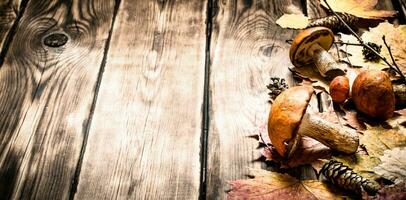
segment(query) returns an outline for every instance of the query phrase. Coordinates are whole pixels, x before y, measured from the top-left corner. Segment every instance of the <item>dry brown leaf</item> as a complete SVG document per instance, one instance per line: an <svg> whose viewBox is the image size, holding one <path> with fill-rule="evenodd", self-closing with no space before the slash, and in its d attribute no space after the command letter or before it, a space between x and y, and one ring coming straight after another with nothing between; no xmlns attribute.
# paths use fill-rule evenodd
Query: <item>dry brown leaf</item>
<svg viewBox="0 0 406 200"><path fill-rule="evenodd" d="M323 183L315 180L299 180L286 174L277 173L258 169L251 169L251 175L256 177L252 179L231 181L230 183L232 187L231 191L228 192L227 200L242 199L258 200L277 199L284 199L307 200L342 199L342 197L332 193Z"/></svg>
<svg viewBox="0 0 406 200"><path fill-rule="evenodd" d="M283 28L301 29L306 28L309 22L309 19L303 14L283 14L276 22L277 24Z"/></svg>
<svg viewBox="0 0 406 200"><path fill-rule="evenodd" d="M381 55L383 56L391 63L389 52L383 43L382 36L385 35L386 40L391 49L393 56L401 71L405 74L406 72L406 25L400 25L396 27L391 24L387 22L382 22L377 27L369 29L371 30L364 33L361 37L364 42L372 42L382 46ZM352 65L357 66L361 66L365 69L375 69L379 70L388 68L388 65L381 60L377 62L365 60L362 54L362 46L349 45L347 46L345 45L340 48L350 54L349 58ZM357 39L351 35L347 35L341 34L341 41L351 43L358 43Z"/></svg>
<svg viewBox="0 0 406 200"><path fill-rule="evenodd" d="M271 160L280 163L282 168L288 168L297 166L305 164L311 164L315 163L317 166L320 159L326 159L331 157L331 149L327 147L319 142L311 138L307 137L302 137L302 138L296 150L292 155L289 160L284 159L277 153L275 149L271 148L265 148L261 149L261 153L268 161Z"/></svg>
<svg viewBox="0 0 406 200"><path fill-rule="evenodd" d="M359 118L357 112L353 110L344 110L345 114L345 116L343 118L345 119L345 123L349 126L359 131L361 131L366 130L366 126L364 122Z"/></svg>
<svg viewBox="0 0 406 200"><path fill-rule="evenodd" d="M360 137L360 144L363 145L359 149L356 154L350 155L345 155L333 156L333 158L343 163L353 169L358 173L366 178L373 180L380 177L374 169L377 166L382 162L380 158L384 153L385 150L392 149L398 147L406 147L406 135L405 129L399 126L395 126L395 123L392 121L398 121L398 118L394 118L387 121L394 128L388 129L383 128L385 127L379 126L372 127L367 124L367 128ZM365 148L366 152L363 150Z"/></svg>
<svg viewBox="0 0 406 200"><path fill-rule="evenodd" d="M358 113L355 108L353 104L346 104L342 106L340 106L340 109L346 114L343 116L344 122L345 124L359 131L363 131L367 129L367 123L371 126L376 126L381 125L387 129L392 128L399 129L404 128L404 124L403 126L401 125L406 123L406 116L404 112L406 111L402 110L397 110L393 116L393 117L384 122L374 121L373 119L369 118L361 113Z"/></svg>
<svg viewBox="0 0 406 200"><path fill-rule="evenodd" d="M327 0L328 3L335 12L343 12L354 15L361 18L372 19L381 19L389 17L393 17L396 13L395 11L383 10L376 10L375 7L378 2L378 0ZM321 0L322 5L326 8L328 8L324 2L325 1Z"/></svg>
<svg viewBox="0 0 406 200"><path fill-rule="evenodd" d="M378 157L382 156L385 150L394 148L399 147L406 147L406 136L404 128L398 126L391 129L386 129L381 126L371 127L367 125L367 130L363 131L363 135L361 135L360 139L360 143L365 146L370 156ZM391 123L390 121L387 123Z"/></svg>
<svg viewBox="0 0 406 200"><path fill-rule="evenodd" d="M333 159L334 159L353 169L354 171L365 178L372 180L379 178L379 175L374 172L373 168L380 164L381 162L379 158L377 157L370 156L366 155L361 150L355 154L351 155L344 155L334 156Z"/></svg>
<svg viewBox="0 0 406 200"><path fill-rule="evenodd" d="M377 174L378 174L383 177L396 183L406 182L406 148L396 148L389 150L385 150L384 155L380 158L382 162L381 164L374 168Z"/></svg>
<svg viewBox="0 0 406 200"><path fill-rule="evenodd" d="M300 67L295 67L291 68L293 75L303 80L305 80L309 83L314 87L324 88L323 89L328 92L329 90L329 81L328 81L320 75L316 68L315 68L314 64L311 64L306 66Z"/></svg>
<svg viewBox="0 0 406 200"><path fill-rule="evenodd" d="M380 189L376 195L372 197L367 195L368 194L364 194L363 199L368 200L405 200L406 198L406 182L403 182L401 183L389 186L384 187Z"/></svg>
<svg viewBox="0 0 406 200"><path fill-rule="evenodd" d="M300 79L304 80L308 79L306 80L311 83L313 87L322 89L328 93L329 93L329 87L330 81L321 76L314 64L309 64L309 65L301 67L294 67L290 69L292 71L293 75ZM346 73L346 75L349 79L350 83L355 79L362 69L358 68L354 68L349 66L348 63L341 61L342 62L338 62L340 66ZM335 50L330 48L329 52L334 52Z"/></svg>

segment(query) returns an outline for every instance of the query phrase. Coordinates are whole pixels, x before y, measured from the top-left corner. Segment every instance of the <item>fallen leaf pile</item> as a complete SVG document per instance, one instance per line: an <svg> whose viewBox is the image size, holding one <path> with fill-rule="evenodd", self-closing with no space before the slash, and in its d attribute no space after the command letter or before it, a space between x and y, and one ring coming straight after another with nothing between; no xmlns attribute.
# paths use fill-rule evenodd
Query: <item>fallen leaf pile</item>
<svg viewBox="0 0 406 200"><path fill-rule="evenodd" d="M379 0L339 0L341 1L333 0L327 0L327 2L336 13L346 13L357 18L363 19L376 20L382 20L388 18L394 17L397 13L395 11L387 10L377 10L376 7ZM310 22L321 19L319 18L312 19L300 13L290 14L292 13L286 13L279 18L276 22L279 25L283 28L300 29L306 28ZM321 0L321 4L326 10L329 7Z"/></svg>
<svg viewBox="0 0 406 200"><path fill-rule="evenodd" d="M384 155L380 157L380 160L382 160L382 163L378 166L374 168L374 169L378 175L392 181L397 184L403 182L401 181L406 180L406 148L404 147L402 148L394 148L389 150L389 149L384 151Z"/></svg>
<svg viewBox="0 0 406 200"><path fill-rule="evenodd" d="M390 57L388 49L384 45L382 38L384 35L386 40L389 46L390 45L393 56L400 69L404 73L406 73L406 25L400 25L396 27L388 22L382 22L376 28L372 28L368 31L362 34L361 38L366 42L372 42L382 46L381 55L388 59L390 62ZM340 49L350 54L349 59L352 65L357 66L361 66L368 69L384 69L388 67L383 60L377 62L369 61L365 60L362 54L363 46L347 45L343 45ZM344 42L351 43L357 43L357 39L351 35L346 35L342 34L340 40Z"/></svg>
<svg viewBox="0 0 406 200"><path fill-rule="evenodd" d="M367 124L368 128L360 134L360 141L361 147L357 153L353 155L345 155L333 156L333 158L341 162L350 167L366 178L373 180L381 177L374 168L381 164L384 160L380 157L384 155L384 151L399 147L406 147L406 129L398 127L391 129L386 129L381 126L372 127Z"/></svg>
<svg viewBox="0 0 406 200"><path fill-rule="evenodd" d="M232 188L228 194L228 200L239 199L249 199L253 200L266 199L284 199L307 200L321 200L342 199L342 197L331 192L325 184L316 180L299 180L289 175L257 169L251 169L251 174L250 175L256 177L252 179L232 181L230 183Z"/></svg>

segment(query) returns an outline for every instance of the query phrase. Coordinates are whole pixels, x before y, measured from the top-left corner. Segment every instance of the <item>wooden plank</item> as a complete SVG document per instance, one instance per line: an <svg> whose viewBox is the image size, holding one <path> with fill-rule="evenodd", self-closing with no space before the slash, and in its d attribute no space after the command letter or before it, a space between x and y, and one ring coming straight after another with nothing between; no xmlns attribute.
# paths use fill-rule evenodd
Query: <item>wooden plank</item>
<svg viewBox="0 0 406 200"><path fill-rule="evenodd" d="M92 102L104 51L105 44L111 25L114 7L114 1L95 0L51 1L30 1L20 21L15 35L0 71L0 199L67 199L80 154ZM54 33L62 33L68 35L68 41L64 46L54 48L44 45L45 38Z"/></svg>
<svg viewBox="0 0 406 200"><path fill-rule="evenodd" d="M203 95L205 60L205 9L207 2L200 0L162 1L150 0L140 1L122 0L113 31L111 45L94 115L80 175L76 199L197 199L199 191L201 119L202 115L201 111Z"/></svg>
<svg viewBox="0 0 406 200"><path fill-rule="evenodd" d="M15 22L17 18L18 13L21 12L20 7L21 0L4 0L0 2L0 50L2 50L4 45L4 43L10 30Z"/></svg>
<svg viewBox="0 0 406 200"><path fill-rule="evenodd" d="M310 0L306 0L307 2L307 8L308 17L311 19L315 19L327 16L327 14L326 10L322 7L321 2L321 1Z"/></svg>
<svg viewBox="0 0 406 200"><path fill-rule="evenodd" d="M246 136L258 133L257 129L266 123L270 107L266 87L271 76L282 77L292 84L291 75L288 69L291 65L288 54L290 46L285 41L294 37L297 31L280 28L275 22L282 14L301 11L299 1L264 1L254 0L250 1L230 0L230 1L217 1L218 15L214 18L211 57L212 63L210 76L211 110L208 146L207 199L225 199L228 186L227 181L246 178L248 167L259 167L257 163L251 162L259 157L257 148L258 142Z"/></svg>

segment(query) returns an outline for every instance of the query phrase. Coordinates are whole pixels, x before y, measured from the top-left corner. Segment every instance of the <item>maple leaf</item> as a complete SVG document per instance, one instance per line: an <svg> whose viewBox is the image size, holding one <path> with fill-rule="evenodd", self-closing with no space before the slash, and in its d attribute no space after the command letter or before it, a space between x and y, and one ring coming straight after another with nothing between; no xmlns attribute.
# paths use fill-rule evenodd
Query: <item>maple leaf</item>
<svg viewBox="0 0 406 200"><path fill-rule="evenodd" d="M406 73L406 25L400 25L396 27L391 24L387 22L382 22L377 27L369 29L370 31L363 33L361 37L364 42L372 42L378 45L382 46L381 55L390 61L390 57L389 52L385 47L382 38L384 35L388 44L391 48L391 51L396 62L403 73ZM384 61L380 60L378 62L365 60L362 52L363 46L347 45L349 46L343 45L340 49L352 55L348 57L352 65L357 66L361 66L365 69L385 69L389 67ZM357 39L354 36L342 34L341 37L341 41L351 43L358 43Z"/></svg>
<svg viewBox="0 0 406 200"><path fill-rule="evenodd" d="M373 169L377 172L376 173L385 178L394 182L395 183L406 182L406 148L396 148L389 150L385 150L383 156L381 156L382 163Z"/></svg>
<svg viewBox="0 0 406 200"><path fill-rule="evenodd" d="M314 180L299 180L286 174L284 174L257 169L251 169L251 175L256 177L252 179L231 181L230 184L232 188L228 193L227 200L244 199L252 199L250 200L261 199L263 200L280 199L310 200L315 199L319 200L330 199L342 199L342 197L333 193L321 182Z"/></svg>
<svg viewBox="0 0 406 200"><path fill-rule="evenodd" d="M396 12L395 11L383 10L376 10L375 8L376 4L377 6L378 0L338 0L340 1L334 0L327 0L327 2L330 6L335 12L344 12L361 18L370 19L381 19L395 16ZM325 8L328 8L324 1L322 0L321 3Z"/></svg>
<svg viewBox="0 0 406 200"><path fill-rule="evenodd" d="M306 28L309 23L309 19L303 14L284 14L278 19L277 19L276 23L283 28L301 29Z"/></svg>

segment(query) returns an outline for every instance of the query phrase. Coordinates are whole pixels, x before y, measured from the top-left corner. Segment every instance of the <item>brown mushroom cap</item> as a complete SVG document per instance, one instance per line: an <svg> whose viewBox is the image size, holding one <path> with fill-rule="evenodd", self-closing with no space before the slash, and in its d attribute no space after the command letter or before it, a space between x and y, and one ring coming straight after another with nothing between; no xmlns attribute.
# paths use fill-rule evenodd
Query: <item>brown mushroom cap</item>
<svg viewBox="0 0 406 200"><path fill-rule="evenodd" d="M345 76L338 76L334 78L330 83L329 89L333 102L338 103L340 104L345 102L349 97L349 93L350 89L349 79Z"/></svg>
<svg viewBox="0 0 406 200"><path fill-rule="evenodd" d="M289 152L287 144L293 142L296 137L296 128L300 123L303 116L310 100L314 89L310 86L297 86L288 89L283 92L277 97L272 105L271 111L269 115L268 126L268 133L270 138L273 145L277 151L281 156L285 156Z"/></svg>
<svg viewBox="0 0 406 200"><path fill-rule="evenodd" d="M334 35L330 29L323 27L313 27L304 30L297 35L293 41L290 50L290 59L294 66L299 67L308 64L312 63L312 57L309 53L309 50L312 45L318 43L323 49L327 50L331 47L334 41Z"/></svg>
<svg viewBox="0 0 406 200"><path fill-rule="evenodd" d="M385 120L391 117L395 109L395 98L393 90L392 84L389 77L386 72L374 70L365 70L358 75L354 81L352 87L352 91L351 95L357 109L367 115L371 117L376 118L381 120Z"/></svg>

